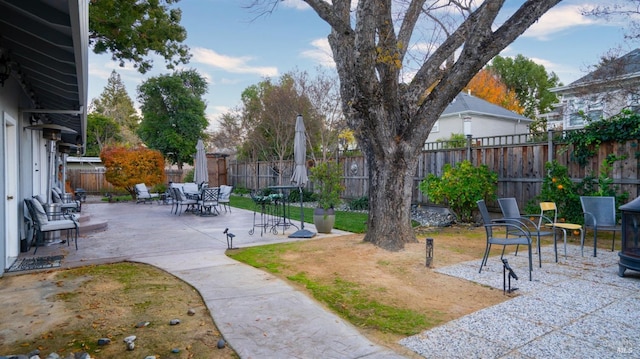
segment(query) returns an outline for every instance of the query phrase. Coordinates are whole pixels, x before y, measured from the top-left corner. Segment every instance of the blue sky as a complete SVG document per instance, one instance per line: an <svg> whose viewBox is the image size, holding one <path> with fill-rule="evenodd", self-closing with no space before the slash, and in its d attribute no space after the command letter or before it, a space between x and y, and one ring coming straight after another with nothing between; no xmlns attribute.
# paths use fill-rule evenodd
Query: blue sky
<svg viewBox="0 0 640 359"><path fill-rule="evenodd" d="M197 69L209 82L209 91L205 98L207 105L207 114L211 124L210 129L215 129L218 116L239 105L241 92L247 87L261 81L266 77L276 78L291 70L307 70L312 72L319 66L331 66L330 50L326 38L330 28L314 12L299 0L289 0L281 1L276 11L269 15L259 17L249 9L241 7L249 1L229 0L182 0L177 4L182 10L182 24L189 34L186 42L193 54L191 62L184 67ZM521 54L545 66L546 70L555 72L565 85L579 78L589 72L589 67L611 48L620 47L623 54L636 47L624 42L621 25L579 16L579 9L589 4L585 1L565 0L545 15L522 36L502 52L501 56L513 56ZM91 52L89 60L89 99L98 97L103 90L111 71L115 69L120 75L131 98L136 101L136 89L146 78L169 72L161 59L156 59L154 69L145 75L141 75L131 66L120 67L107 55L96 55Z"/></svg>

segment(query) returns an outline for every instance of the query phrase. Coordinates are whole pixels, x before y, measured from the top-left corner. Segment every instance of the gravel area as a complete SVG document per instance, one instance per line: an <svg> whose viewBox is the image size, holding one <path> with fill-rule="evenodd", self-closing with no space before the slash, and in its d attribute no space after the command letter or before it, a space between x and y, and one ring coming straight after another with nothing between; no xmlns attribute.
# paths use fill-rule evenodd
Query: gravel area
<svg viewBox="0 0 640 359"><path fill-rule="evenodd" d="M400 341L402 345L425 357L433 358L637 358L640 354L640 339L637 335L640 330L640 273L627 270L625 277L618 277L617 252L600 250L597 257L590 256L591 252L587 247L583 258L579 246L569 245L566 259L560 252L558 264L554 262L553 246L542 247L542 269L534 259L533 281L528 280L528 266L526 250L517 256L510 254L505 255L520 280L510 282L516 291L510 294L513 298L495 306L487 308ZM502 264L498 257L490 257L487 266L478 274L480 260L472 261L437 269L441 273L465 279L503 290L504 284Z"/></svg>

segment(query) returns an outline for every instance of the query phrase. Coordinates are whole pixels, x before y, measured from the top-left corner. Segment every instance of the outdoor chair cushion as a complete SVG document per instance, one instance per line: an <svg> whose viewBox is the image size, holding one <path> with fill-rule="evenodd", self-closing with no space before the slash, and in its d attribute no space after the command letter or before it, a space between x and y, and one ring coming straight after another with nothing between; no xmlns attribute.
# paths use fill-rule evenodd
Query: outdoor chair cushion
<svg viewBox="0 0 640 359"><path fill-rule="evenodd" d="M48 222L48 218L47 214L39 200L35 199L31 201L31 202L35 211L36 219L40 224L42 226L46 225Z"/></svg>
<svg viewBox="0 0 640 359"><path fill-rule="evenodd" d="M197 184L195 183L184 183L182 189L184 194L188 195L199 194L199 189Z"/></svg>

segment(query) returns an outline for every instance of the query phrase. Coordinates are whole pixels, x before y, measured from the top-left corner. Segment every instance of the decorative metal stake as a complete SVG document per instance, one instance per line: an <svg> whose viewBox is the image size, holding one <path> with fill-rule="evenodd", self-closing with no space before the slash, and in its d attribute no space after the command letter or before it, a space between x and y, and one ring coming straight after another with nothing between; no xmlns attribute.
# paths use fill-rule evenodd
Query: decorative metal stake
<svg viewBox="0 0 640 359"><path fill-rule="evenodd" d="M226 234L227 244L228 249L235 249L237 248L233 248L233 244L232 243L235 236L235 235L229 232L228 233L228 228L224 228L226 229L222 232L225 234Z"/></svg>
<svg viewBox="0 0 640 359"><path fill-rule="evenodd" d="M426 267L431 267L433 258L433 238L426 238Z"/></svg>
<svg viewBox="0 0 640 359"><path fill-rule="evenodd" d="M519 288L511 288L511 277L518 281L518 277L510 266L507 259L506 258L502 258L503 266L503 294L506 293L510 293L518 289ZM507 278L508 280L508 289L507 286Z"/></svg>

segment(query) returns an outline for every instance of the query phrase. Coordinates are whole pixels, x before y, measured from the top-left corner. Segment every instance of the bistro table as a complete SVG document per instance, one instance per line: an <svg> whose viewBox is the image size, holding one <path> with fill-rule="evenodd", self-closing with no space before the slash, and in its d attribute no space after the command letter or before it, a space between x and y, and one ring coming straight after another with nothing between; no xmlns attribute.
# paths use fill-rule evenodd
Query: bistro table
<svg viewBox="0 0 640 359"><path fill-rule="evenodd" d="M276 217L271 229L272 233L277 234L280 227L283 229L283 234L288 228L293 227L299 230L299 227L291 222L290 215L290 204L288 199L290 191L293 189L298 189L298 186L288 185L282 185L278 186L273 186L267 187L271 190L278 191L281 196L275 203L275 209Z"/></svg>

